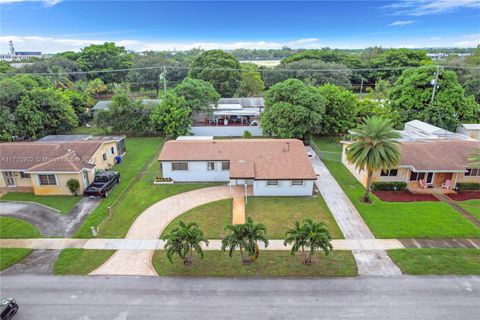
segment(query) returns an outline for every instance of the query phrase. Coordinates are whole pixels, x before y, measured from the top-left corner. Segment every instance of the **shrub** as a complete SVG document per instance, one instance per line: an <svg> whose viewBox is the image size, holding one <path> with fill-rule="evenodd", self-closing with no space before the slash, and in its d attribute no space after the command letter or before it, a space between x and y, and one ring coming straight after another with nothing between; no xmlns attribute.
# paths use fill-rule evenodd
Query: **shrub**
<svg viewBox="0 0 480 320"><path fill-rule="evenodd" d="M247 130L245 130L243 134L243 138L251 138L252 136L251 132Z"/></svg>
<svg viewBox="0 0 480 320"><path fill-rule="evenodd" d="M68 180L66 184L70 191L73 195L77 196L77 194L80 188L80 182L76 179L71 178L71 179Z"/></svg>
<svg viewBox="0 0 480 320"><path fill-rule="evenodd" d="M373 182L372 185L372 190L375 191L403 191L407 190L407 183L405 182Z"/></svg>
<svg viewBox="0 0 480 320"><path fill-rule="evenodd" d="M458 191L475 190L480 190L480 183L468 183L462 182L464 183L457 183L457 185Z"/></svg>

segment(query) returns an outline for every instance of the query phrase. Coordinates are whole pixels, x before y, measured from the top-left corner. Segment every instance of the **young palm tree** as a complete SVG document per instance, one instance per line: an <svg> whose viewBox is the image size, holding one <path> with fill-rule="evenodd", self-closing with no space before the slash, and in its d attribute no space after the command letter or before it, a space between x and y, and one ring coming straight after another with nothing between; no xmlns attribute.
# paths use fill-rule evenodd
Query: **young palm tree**
<svg viewBox="0 0 480 320"><path fill-rule="evenodd" d="M239 248L240 252L242 264L247 264L255 260L258 256L259 251L257 241L262 241L268 247L268 241L266 237L266 227L262 224L255 224L250 216L249 216L244 224L228 225L224 228L230 231L230 233L222 239L222 250L225 251L228 247L229 251L229 256L232 257L235 249Z"/></svg>
<svg viewBox="0 0 480 320"><path fill-rule="evenodd" d="M297 220L295 223L295 227L287 231L284 243L285 245L292 244L291 254L293 255L301 249L304 257L304 264L311 264L313 255L317 249L322 249L327 256L333 249L330 233L323 222L315 222L310 219L306 219L302 226ZM309 250L308 255L305 251L306 247Z"/></svg>
<svg viewBox="0 0 480 320"><path fill-rule="evenodd" d="M386 99L388 97L388 93L390 89L390 84L388 81L384 80L378 80L375 84L374 88L367 88L368 96L372 98L377 100L379 103L382 99Z"/></svg>
<svg viewBox="0 0 480 320"><path fill-rule="evenodd" d="M200 244L203 242L208 246L208 240L204 236L203 232L196 223L185 224L183 221L179 221L179 226L171 231L165 238L166 242L165 247L167 257L171 263L172 261L172 257L177 253L183 261L184 264L191 264L193 261L193 256L196 252L203 259L204 255Z"/></svg>
<svg viewBox="0 0 480 320"><path fill-rule="evenodd" d="M366 119L358 128L353 130L353 134L354 142L348 146L346 155L348 161L354 163L356 168L360 170L367 170L367 186L365 194L363 198L364 202L370 202L369 195L371 191L371 187L373 171L384 169L390 169L396 167L399 161L400 155L398 148L396 139L401 136L394 130L389 119L374 116Z"/></svg>

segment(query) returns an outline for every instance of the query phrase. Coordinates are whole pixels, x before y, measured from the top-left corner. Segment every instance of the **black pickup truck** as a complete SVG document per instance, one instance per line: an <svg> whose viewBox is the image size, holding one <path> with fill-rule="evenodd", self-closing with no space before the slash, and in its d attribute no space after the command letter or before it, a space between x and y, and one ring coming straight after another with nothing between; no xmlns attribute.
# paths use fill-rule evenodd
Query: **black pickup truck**
<svg viewBox="0 0 480 320"><path fill-rule="evenodd" d="M120 173L113 171L105 171L95 176L94 180L84 191L84 196L89 197L104 197L104 198L108 196L108 192L112 189L114 185L120 182Z"/></svg>

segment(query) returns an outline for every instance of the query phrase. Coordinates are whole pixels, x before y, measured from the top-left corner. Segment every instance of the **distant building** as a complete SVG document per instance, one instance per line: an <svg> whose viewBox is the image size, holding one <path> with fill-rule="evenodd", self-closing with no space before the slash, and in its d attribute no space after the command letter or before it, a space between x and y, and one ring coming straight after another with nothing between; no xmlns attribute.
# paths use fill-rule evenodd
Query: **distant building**
<svg viewBox="0 0 480 320"><path fill-rule="evenodd" d="M457 127L456 132L475 139L480 140L480 124L462 124Z"/></svg>
<svg viewBox="0 0 480 320"><path fill-rule="evenodd" d="M26 60L32 58L45 58L49 56L50 55L45 55L41 53L43 52L37 52L24 51L20 52L14 52L14 54L9 53L7 54L0 54L0 60L3 61L19 61Z"/></svg>

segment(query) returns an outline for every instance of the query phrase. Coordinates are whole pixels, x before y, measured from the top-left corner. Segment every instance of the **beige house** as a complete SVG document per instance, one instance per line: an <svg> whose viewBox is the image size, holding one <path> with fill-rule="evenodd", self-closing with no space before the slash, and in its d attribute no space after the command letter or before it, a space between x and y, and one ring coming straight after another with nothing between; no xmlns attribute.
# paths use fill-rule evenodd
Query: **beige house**
<svg viewBox="0 0 480 320"><path fill-rule="evenodd" d="M411 129L407 123L404 130L399 132L401 136L399 140L400 161L397 167L389 170L378 170L373 173L372 182L406 182L409 190L414 193L428 193L439 192L446 193L453 192L458 183L480 183L480 166L473 164L470 159L475 152L480 152L480 141L457 133L453 133L439 128L438 133L424 131L418 128ZM357 179L366 187L367 181L367 170L359 170L346 159L346 150L353 141L343 141L342 162ZM419 120L415 120L416 125L421 124ZM428 124L422 123L430 127L435 127Z"/></svg>
<svg viewBox="0 0 480 320"><path fill-rule="evenodd" d="M80 183L80 190L84 190L94 178L95 170L104 170L112 168L115 163L115 158L118 154L117 142L113 140L89 140L85 141L63 142L32 142L4 143L0 144L0 192L32 192L38 195L67 195L71 194L66 184L69 179L77 179Z"/></svg>

